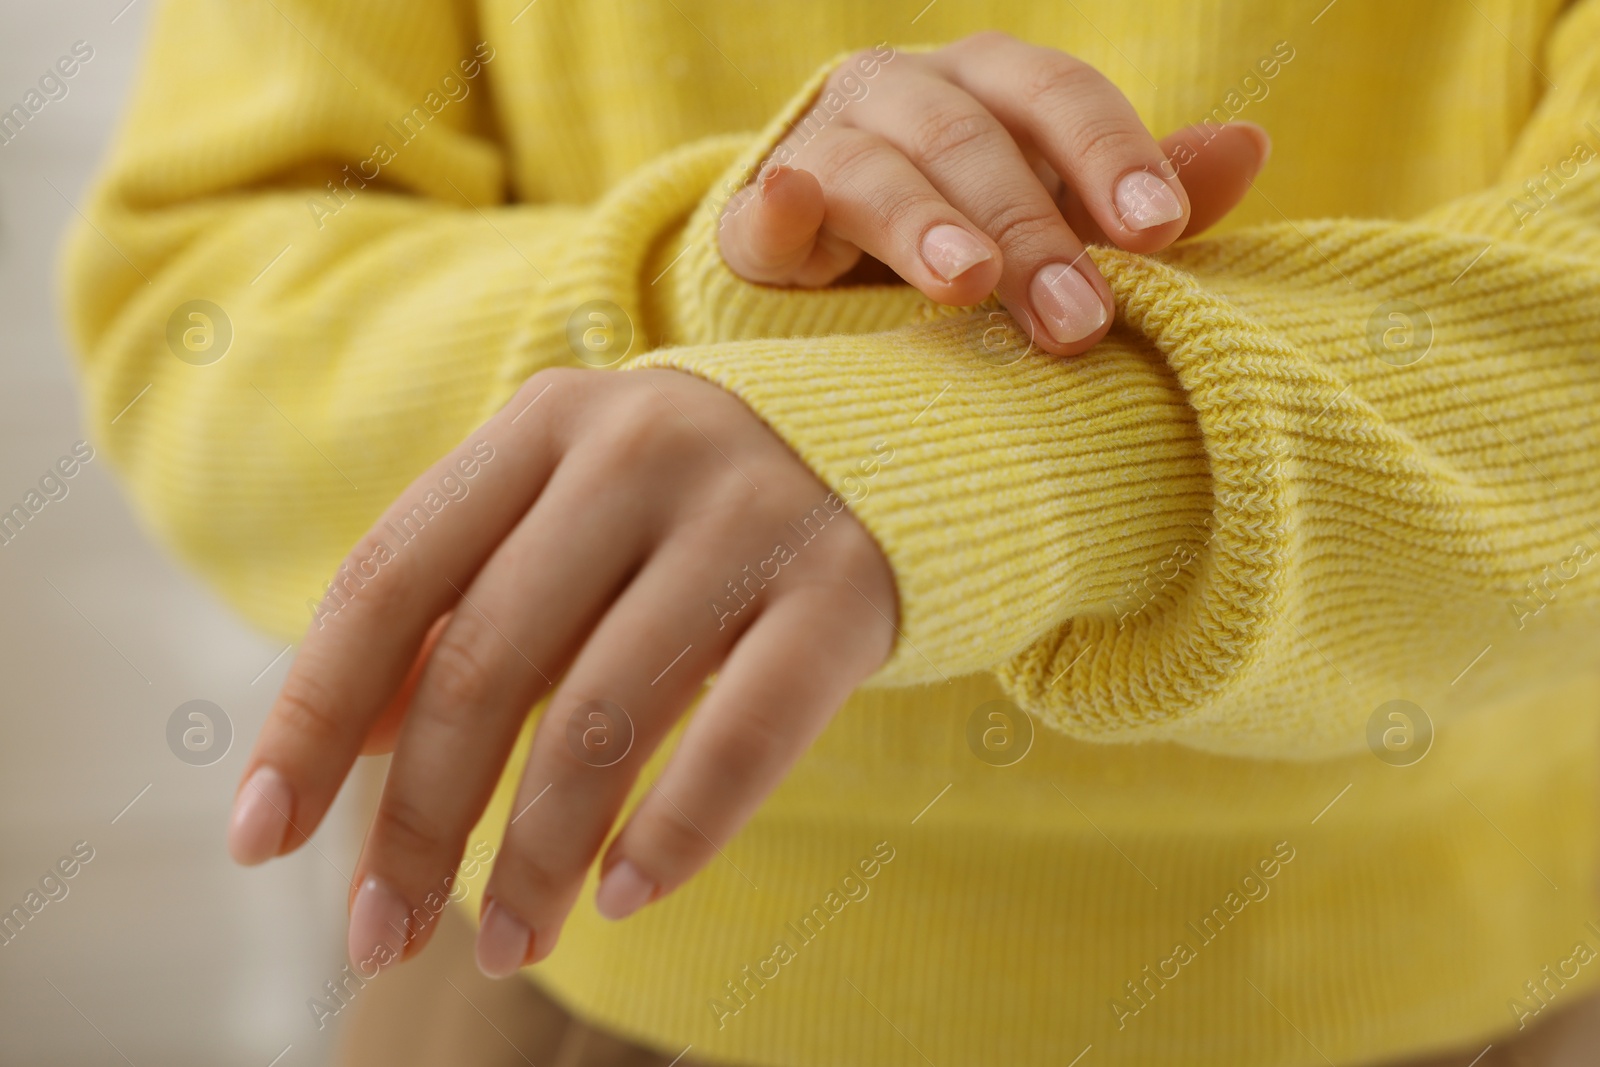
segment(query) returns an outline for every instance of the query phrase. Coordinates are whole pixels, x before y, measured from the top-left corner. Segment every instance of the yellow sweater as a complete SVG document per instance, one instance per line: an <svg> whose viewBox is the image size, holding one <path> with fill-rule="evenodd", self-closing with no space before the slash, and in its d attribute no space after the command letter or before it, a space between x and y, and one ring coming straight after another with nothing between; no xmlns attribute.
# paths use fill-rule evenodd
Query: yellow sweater
<svg viewBox="0 0 1600 1067"><path fill-rule="evenodd" d="M719 862L673 897L618 925L601 922L584 896L554 957L529 973L577 1012L672 1053L766 1065L1179 1064L1254 1067L1349 1063L1496 1037L1595 983L1600 563L1600 0L1303 0L865 3L751 4L701 0L170 0L160 10L128 121L67 253L66 284L97 444L114 458L149 526L238 609L279 637L297 636L341 555L400 489L543 366L575 362L568 317L587 300L614 302L633 322L632 364L680 367L731 388L850 502L892 561L904 608L899 647ZM1209 116L1262 122L1277 148L1256 190L1220 233L1154 257L1096 251L1117 298L1116 328L1084 358L1019 357L1003 312L936 307L907 286L780 292L736 279L718 259L713 228L721 202L794 120L828 121L817 77L844 50L933 46L990 26L1077 54L1109 74L1157 132ZM497 845L506 783L479 831Z"/></svg>

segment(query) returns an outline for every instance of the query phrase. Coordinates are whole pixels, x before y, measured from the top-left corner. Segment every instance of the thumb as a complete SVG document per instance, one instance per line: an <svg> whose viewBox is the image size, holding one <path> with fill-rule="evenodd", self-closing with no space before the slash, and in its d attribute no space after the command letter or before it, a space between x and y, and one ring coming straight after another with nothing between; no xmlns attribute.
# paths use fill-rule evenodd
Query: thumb
<svg viewBox="0 0 1600 1067"><path fill-rule="evenodd" d="M1262 126L1247 122L1220 124L1202 123L1176 130L1160 141L1161 148L1177 167L1177 175L1189 197L1191 205L1190 219L1181 237L1192 237L1218 222L1235 208L1249 190L1254 179L1266 164L1271 152L1271 138Z"/></svg>
<svg viewBox="0 0 1600 1067"><path fill-rule="evenodd" d="M1175 174L1190 202L1190 218L1183 232L1172 240L1194 236L1221 220L1241 201L1270 154L1271 139L1263 128L1253 123L1239 122L1225 124L1203 123L1176 130L1158 143L1176 169ZM1111 245L1117 244L1106 235L1070 188L1062 185L1056 199L1067 223L1085 243Z"/></svg>
<svg viewBox="0 0 1600 1067"><path fill-rule="evenodd" d="M725 263L745 279L771 285L826 286L847 272L862 257L859 249L832 236L823 229L827 204L820 182L809 172L781 165L769 165L726 205L719 226L719 242Z"/></svg>

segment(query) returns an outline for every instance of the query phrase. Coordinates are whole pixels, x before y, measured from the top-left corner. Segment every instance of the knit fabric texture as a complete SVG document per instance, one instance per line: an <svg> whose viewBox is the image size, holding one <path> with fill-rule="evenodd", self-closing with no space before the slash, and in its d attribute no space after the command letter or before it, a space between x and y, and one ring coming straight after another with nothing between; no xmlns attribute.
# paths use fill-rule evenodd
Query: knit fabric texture
<svg viewBox="0 0 1600 1067"><path fill-rule="evenodd" d="M147 527L236 609L280 639L297 639L341 557L401 489L546 366L580 364L568 334L575 309L606 300L632 325L629 367L677 367L735 392L851 507L890 560L902 602L896 649L719 861L673 896L619 925L600 921L585 891L553 957L525 973L582 1016L673 1054L759 1065L1151 1064L1246 1067L1357 1063L1492 1040L1596 984L1600 653L1600 0L1115 2L774 5L641 0L166 0L122 130L65 251L64 278L95 442L113 459ZM1204 118L1260 121L1276 138L1271 164L1225 226L1154 257L1093 249L1117 301L1111 335L1075 359L1038 352L998 304L941 308L905 285L783 291L738 279L717 252L720 209L788 131L853 106L820 91L835 63L881 42L879 72L907 54L992 27L1075 54L1111 76L1157 134ZM172 322L197 299L219 310L231 336L221 359L177 359ZM498 845L533 718L476 836ZM1003 760L982 743L996 724L1031 737Z"/></svg>

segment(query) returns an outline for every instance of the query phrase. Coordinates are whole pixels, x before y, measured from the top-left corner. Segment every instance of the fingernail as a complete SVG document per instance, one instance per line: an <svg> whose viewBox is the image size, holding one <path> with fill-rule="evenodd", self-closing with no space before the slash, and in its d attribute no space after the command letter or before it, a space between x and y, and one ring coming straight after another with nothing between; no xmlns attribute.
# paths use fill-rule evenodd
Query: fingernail
<svg viewBox="0 0 1600 1067"><path fill-rule="evenodd" d="M293 802L291 790L286 780L270 766L261 766L254 771L236 798L227 835L227 846L233 859L244 866L258 864L276 856L282 846Z"/></svg>
<svg viewBox="0 0 1600 1067"><path fill-rule="evenodd" d="M1114 195L1118 216L1132 230L1143 230L1176 220L1182 216L1183 210L1181 203L1169 185L1158 176L1147 171L1137 170L1124 175L1116 185Z"/></svg>
<svg viewBox="0 0 1600 1067"><path fill-rule="evenodd" d="M362 969L374 965L380 969L403 958L406 945L410 938L407 925L409 914L405 901L382 879L372 875L362 884L351 909L347 948L351 962Z"/></svg>
<svg viewBox="0 0 1600 1067"><path fill-rule="evenodd" d="M656 891L656 886L644 877L638 869L628 860L621 860L603 876L597 891L595 901L597 909L603 917L613 920L620 920L632 914L649 901Z"/></svg>
<svg viewBox="0 0 1600 1067"><path fill-rule="evenodd" d="M477 966L486 977L497 979L513 976L522 966L531 948L532 932L528 927L495 901L490 900L482 916L475 951Z"/></svg>
<svg viewBox="0 0 1600 1067"><path fill-rule="evenodd" d="M758 174L757 183L758 194L763 201L767 199L772 185L778 178L781 172L781 165L769 162L763 166Z"/></svg>
<svg viewBox="0 0 1600 1067"><path fill-rule="evenodd" d="M921 253L929 268L945 282L953 281L974 266L992 258L992 252L975 236L961 227L950 224L940 224L929 230L922 240Z"/></svg>
<svg viewBox="0 0 1600 1067"><path fill-rule="evenodd" d="M1099 295L1078 270L1066 263L1048 264L1037 272L1030 287L1030 296L1056 343L1067 344L1083 339L1098 330L1106 321L1106 308Z"/></svg>

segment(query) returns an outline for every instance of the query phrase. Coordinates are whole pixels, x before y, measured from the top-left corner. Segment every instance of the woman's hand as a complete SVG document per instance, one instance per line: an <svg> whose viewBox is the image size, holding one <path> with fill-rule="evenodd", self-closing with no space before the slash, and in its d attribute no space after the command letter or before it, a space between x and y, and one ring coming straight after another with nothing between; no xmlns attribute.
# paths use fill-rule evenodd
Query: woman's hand
<svg viewBox="0 0 1600 1067"><path fill-rule="evenodd" d="M954 305L977 304L993 292L1041 348L1060 356L1085 351L1109 329L1112 305L1109 287L1084 252L1084 243L1108 243L1135 252L1152 253L1219 220L1243 197L1271 150L1266 131L1250 123L1189 126L1156 143L1121 92L1093 68L1069 55L988 31L927 54L863 52L834 72L818 97L847 101L836 112L816 110L782 141L754 181L732 198L722 214L719 239L725 262L745 279L773 285L823 287L849 274L867 252L934 301Z"/></svg>
<svg viewBox="0 0 1600 1067"><path fill-rule="evenodd" d="M898 607L892 573L876 544L838 499L740 400L713 384L670 369L611 372L542 370L480 431L413 483L355 548L318 613L251 756L228 836L237 861L256 863L297 848L320 822L359 752L395 746L382 799L353 878L349 953L367 971L419 950L531 706L556 688L538 728L489 885L477 950L484 972L501 977L547 954L642 765L712 672L719 675L665 769L606 852L597 906L616 919L676 888L718 854L860 683L885 660L893 645Z"/></svg>

